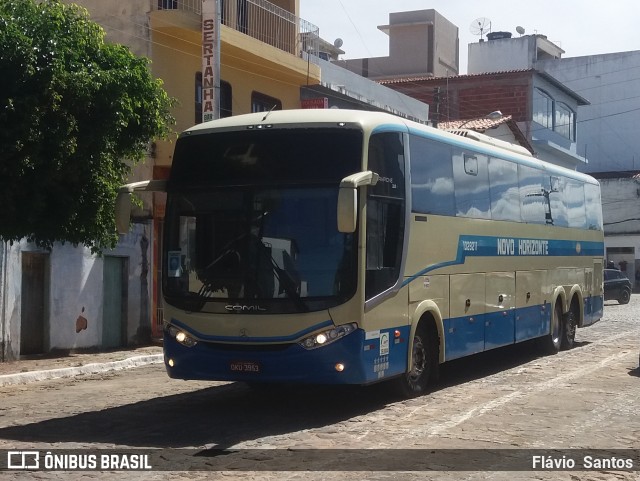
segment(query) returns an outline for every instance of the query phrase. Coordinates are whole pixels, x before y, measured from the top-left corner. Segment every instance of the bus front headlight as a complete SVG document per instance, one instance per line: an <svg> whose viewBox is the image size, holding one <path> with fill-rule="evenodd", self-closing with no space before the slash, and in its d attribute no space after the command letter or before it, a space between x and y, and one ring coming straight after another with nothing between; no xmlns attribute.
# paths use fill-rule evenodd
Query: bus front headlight
<svg viewBox="0 0 640 481"><path fill-rule="evenodd" d="M353 332L357 329L357 323L349 323L318 333L316 333L301 340L299 343L302 347L308 350L313 349L330 344L340 339Z"/></svg>
<svg viewBox="0 0 640 481"><path fill-rule="evenodd" d="M195 339L185 332L180 330L173 326L170 326L168 330L169 335L174 338L177 342L186 347L194 347L197 343L196 339Z"/></svg>

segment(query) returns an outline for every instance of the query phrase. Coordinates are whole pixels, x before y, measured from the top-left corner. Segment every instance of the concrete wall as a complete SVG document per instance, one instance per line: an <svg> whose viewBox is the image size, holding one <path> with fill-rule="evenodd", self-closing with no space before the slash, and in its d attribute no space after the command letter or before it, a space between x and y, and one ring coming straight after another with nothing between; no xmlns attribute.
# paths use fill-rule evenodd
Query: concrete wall
<svg viewBox="0 0 640 481"><path fill-rule="evenodd" d="M523 69L527 69L531 67L531 59L535 57L535 38L530 36L520 37L522 38L499 39L468 44L468 61L467 74L474 74Z"/></svg>
<svg viewBox="0 0 640 481"><path fill-rule="evenodd" d="M92 20L102 26L106 33L106 42L126 45L135 55L150 57L152 48L151 42L149 42L149 25L148 14L153 0L127 0L126 2L110 0L64 0L64 2L76 4L87 9Z"/></svg>
<svg viewBox="0 0 640 481"><path fill-rule="evenodd" d="M378 27L389 34L389 56L339 61L341 66L359 75L374 79L426 76L438 76L457 75L459 68L459 49L458 28L434 9L391 13L389 25Z"/></svg>
<svg viewBox="0 0 640 481"><path fill-rule="evenodd" d="M605 225L605 233L608 235L640 235L640 179L624 177L615 178L599 179L601 187L602 195L603 212Z"/></svg>
<svg viewBox="0 0 640 481"><path fill-rule="evenodd" d="M434 75L439 77L456 75L460 74L459 53L460 55L459 34L458 27L441 15L436 10L434 17L435 44L434 47Z"/></svg>
<svg viewBox="0 0 640 481"><path fill-rule="evenodd" d="M75 247L70 244L55 244L51 252L44 251L28 241L4 245L2 256L5 263L0 271L3 281L2 288L3 294L0 312L0 339L5 341L5 360L15 359L20 355L22 304L22 253L27 252L46 253L48 267L45 281L47 288L43 338L45 351L60 349L65 350L100 347L103 341L102 336L104 303L103 298L103 258L94 255L85 247ZM123 237L115 250L105 251L104 255L128 258L126 316L127 320L127 344L139 344L138 336L141 325L148 324L148 316L143 315L151 309L148 304L151 294L150 273L145 296L141 289L142 261L141 240L145 235L151 244L151 225L134 224L130 233ZM76 322L79 316L83 316L87 322L86 328L76 332ZM151 250L147 245L147 258Z"/></svg>
<svg viewBox="0 0 640 481"><path fill-rule="evenodd" d="M605 178L598 178L601 186L605 237L606 259L615 263L616 268L620 266L620 262L626 263L626 273L636 287L640 287L640 283L635 282L635 273L640 267L640 179L635 179L632 173L624 173L617 177L613 173L603 174Z"/></svg>

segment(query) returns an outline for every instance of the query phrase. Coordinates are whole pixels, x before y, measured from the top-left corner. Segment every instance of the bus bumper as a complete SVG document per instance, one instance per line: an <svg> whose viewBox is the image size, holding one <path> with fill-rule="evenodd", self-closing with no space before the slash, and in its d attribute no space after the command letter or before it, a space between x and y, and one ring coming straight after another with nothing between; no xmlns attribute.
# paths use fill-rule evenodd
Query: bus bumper
<svg viewBox="0 0 640 481"><path fill-rule="evenodd" d="M169 378L191 380L240 381L258 383L350 384L368 384L405 372L407 356L406 342L395 342L389 350L386 345L380 348L380 339L366 339L364 330L358 329L343 338L324 346L308 350L296 343L278 344L256 344L246 345L205 342L200 341L192 347L182 345L166 332L164 336L164 361Z"/></svg>

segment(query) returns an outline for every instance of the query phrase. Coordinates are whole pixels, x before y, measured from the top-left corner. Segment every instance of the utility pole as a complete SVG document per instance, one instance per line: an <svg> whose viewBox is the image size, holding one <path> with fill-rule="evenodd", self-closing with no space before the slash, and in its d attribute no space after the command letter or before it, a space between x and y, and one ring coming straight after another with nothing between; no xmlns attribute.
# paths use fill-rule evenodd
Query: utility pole
<svg viewBox="0 0 640 481"><path fill-rule="evenodd" d="M439 120L440 115L439 111L440 105L440 87L435 87L434 90L433 97L433 101L435 105L435 114L433 119L432 120L432 124L434 128L437 128Z"/></svg>
<svg viewBox="0 0 640 481"><path fill-rule="evenodd" d="M221 14L221 0L202 0L202 122L220 118L220 36Z"/></svg>

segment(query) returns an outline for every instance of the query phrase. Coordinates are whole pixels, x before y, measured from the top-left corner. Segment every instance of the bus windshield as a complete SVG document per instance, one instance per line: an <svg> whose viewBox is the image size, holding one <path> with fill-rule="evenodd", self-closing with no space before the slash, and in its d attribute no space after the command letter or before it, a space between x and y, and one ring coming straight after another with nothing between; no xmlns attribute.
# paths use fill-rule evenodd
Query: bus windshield
<svg viewBox="0 0 640 481"><path fill-rule="evenodd" d="M338 233L336 216L339 182L345 172L352 173L359 170L359 154L345 159L345 143L330 142L328 137L316 148L291 141L279 144L270 138L268 147L260 143L268 137L247 133L243 135L233 134L201 136L185 151L190 153L188 160L207 158L213 166L197 170L178 168L168 194L165 227L163 283L166 301L174 306L191 311L216 312L286 313L327 309L345 301L354 294L356 285L356 234ZM361 149L361 137L356 135L346 150L354 154ZM251 162L237 152L251 151ZM317 174L320 162L329 168ZM270 173L267 177L257 175L263 168ZM337 170L332 167L337 160L343 162ZM173 165L181 166L181 158L176 158ZM233 158L225 157L225 153L233 152ZM281 172L276 178L274 170Z"/></svg>

